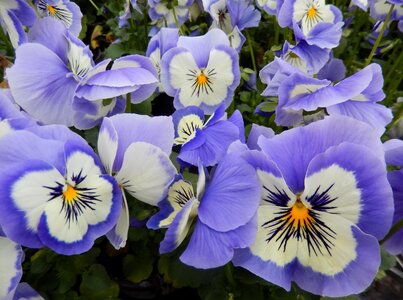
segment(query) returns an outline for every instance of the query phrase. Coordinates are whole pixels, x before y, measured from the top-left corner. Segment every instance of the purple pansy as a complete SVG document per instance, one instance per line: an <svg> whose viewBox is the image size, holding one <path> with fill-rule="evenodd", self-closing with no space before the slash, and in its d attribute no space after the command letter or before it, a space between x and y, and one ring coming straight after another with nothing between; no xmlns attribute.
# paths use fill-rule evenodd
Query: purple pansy
<svg viewBox="0 0 403 300"><path fill-rule="evenodd" d="M235 111L233 115L227 120L223 104L222 104L208 120L204 123L204 113L200 108L193 106L178 110L173 114L173 118L175 133L175 137L174 144L178 145L182 145L179 155L177 157L180 162L184 162L196 166L200 164L204 166L212 166L217 164L226 153L229 145L238 139L245 143L244 130L244 126L242 116L239 111Z"/></svg>
<svg viewBox="0 0 403 300"><path fill-rule="evenodd" d="M48 17L38 21L30 32L30 42L22 45L16 50L16 57L14 65L6 72L11 92L16 102L33 118L46 124L61 124L72 127L74 112L72 105L75 90L79 80L93 67L92 55L89 49L79 40L70 34L60 21Z"/></svg>
<svg viewBox="0 0 403 300"><path fill-rule="evenodd" d="M168 3L167 1L155 0L146 0L149 6L148 13L150 18L154 21L163 19L166 26L171 27L176 27L176 23L175 19L176 17L179 24L183 24L188 18L189 11L189 7L193 2L193 0L181 0L177 1L177 6L173 3Z"/></svg>
<svg viewBox="0 0 403 300"><path fill-rule="evenodd" d="M392 120L392 114L390 109L382 105L377 103L383 99L385 95L382 90L383 84L383 78L380 66L376 64L370 64L370 65L349 77L333 85L331 81L323 79L312 78L299 73L293 74L282 81L278 90L279 104L276 110L276 123L280 125L291 126L295 125L302 120L302 110L309 111L314 111L319 108L326 108L329 115L337 114L349 116L372 125L380 135L383 133L386 125ZM328 77L326 72L321 72L321 78Z"/></svg>
<svg viewBox="0 0 403 300"><path fill-rule="evenodd" d="M36 0L36 6L39 13L42 17L51 17L60 20L64 25L73 35L78 36L81 31L81 24L82 14L78 5L73 2L69 0Z"/></svg>
<svg viewBox="0 0 403 300"><path fill-rule="evenodd" d="M329 116L324 120L286 131L269 139L263 137L258 140L263 153L255 152L249 155L248 160L256 169L261 183L262 198L258 211L258 230L255 242L247 249L237 251L233 261L235 265L243 267L263 278L290 291L292 281L296 282L301 288L318 295L338 297L362 292L374 279L380 263L380 251L378 242L389 230L393 213L393 198L391 189L387 181L382 145L377 136L369 125L347 117L337 116Z"/></svg>
<svg viewBox="0 0 403 300"><path fill-rule="evenodd" d="M388 172L388 179L393 191L395 207L395 213L393 219L394 224L398 222L403 219L403 184L402 186L403 178L403 169L395 170ZM385 152L385 157L386 163L394 166L403 167L403 141L401 140L394 139L388 141L384 144ZM384 246L386 250L395 255L403 254L403 228L401 228L391 237L385 241Z"/></svg>
<svg viewBox="0 0 403 300"><path fill-rule="evenodd" d="M16 48L27 41L27 37L24 30L24 26L32 26L37 19L35 12L29 5L25 0L8 0L6 1L0 1L0 24L5 32L7 33L10 39L12 46Z"/></svg>
<svg viewBox="0 0 403 300"><path fill-rule="evenodd" d="M256 209L258 205L260 194L259 185L255 171L243 158L240 153L231 153L224 157L206 181L204 168L199 166L199 176L196 193L194 193L192 186L189 182L179 177L171 186L166 199L159 203L160 212L153 216L148 223L149 228L168 228L164 239L160 245L160 253L166 253L172 251L178 247L186 237L193 222L195 221L195 226L188 245L180 257L181 262L202 269L218 267L224 265L232 259L235 249L247 247L254 239L256 231Z"/></svg>
<svg viewBox="0 0 403 300"><path fill-rule="evenodd" d="M166 196L167 190L177 172L169 158L172 148L174 136L172 118L163 116L153 117L131 114L119 114L103 120L98 139L98 149L101 160L107 172L115 177L122 191L123 198L118 199L122 204L119 219L115 227L108 233L107 237L115 248L125 247L130 223L129 212L125 192L143 202L156 206L159 201Z"/></svg>
<svg viewBox="0 0 403 300"><path fill-rule="evenodd" d="M228 35L231 46L239 52L245 40L245 38L241 32L244 28L257 27L260 21L261 16L259 11L248 1L240 0L213 0L211 1L203 1L204 9L209 13L213 20L211 27L214 28L218 28L222 30Z"/></svg>
<svg viewBox="0 0 403 300"><path fill-rule="evenodd" d="M46 246L58 253L68 255L83 253L91 248L96 238L105 234L116 224L121 207L121 191L114 178L104 173L99 159L94 152L82 138L62 126L38 127L30 127L32 132L22 130L11 133L0 139L0 155L2 162L0 179L1 193L0 201L2 208L0 215L0 223L6 235L14 241L28 247L35 248Z"/></svg>
<svg viewBox="0 0 403 300"><path fill-rule="evenodd" d="M167 94L175 97L174 102L175 109L183 108L189 106L198 106L207 114L212 114L222 103L227 108L232 101L234 91L240 81L240 72L238 59L238 55L235 50L231 48L228 38L224 32L218 29L213 29L203 36L195 37L179 37L177 46L166 52L162 58L161 63L161 81Z"/></svg>

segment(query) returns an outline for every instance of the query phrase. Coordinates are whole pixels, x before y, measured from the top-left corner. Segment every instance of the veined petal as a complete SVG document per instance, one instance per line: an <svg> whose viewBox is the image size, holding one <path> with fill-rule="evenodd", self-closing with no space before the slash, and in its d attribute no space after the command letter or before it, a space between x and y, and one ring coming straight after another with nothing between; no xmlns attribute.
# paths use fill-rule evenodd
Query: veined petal
<svg viewBox="0 0 403 300"><path fill-rule="evenodd" d="M322 219L335 233L334 246L329 254L314 256L307 256L306 253L302 254L301 247L298 248L298 258L299 260L294 272L294 280L300 287L314 294L323 295L333 297L340 297L354 294L358 294L365 290L372 282L378 270L380 263L380 250L377 240L373 236L365 234L353 225L342 221L337 215L327 214Z"/></svg>
<svg viewBox="0 0 403 300"><path fill-rule="evenodd" d="M170 252L177 248L182 242L185 239L194 219L197 214L197 210L199 203L197 199L193 197L187 201L181 209L176 214L165 235L164 239L160 245L160 253L165 253Z"/></svg>
<svg viewBox="0 0 403 300"><path fill-rule="evenodd" d="M383 148L378 137L370 126L366 124L350 118L341 116L330 116L322 120L318 121L305 126L286 131L269 139L264 138L260 138L258 144L269 159L276 163L290 189L295 193L304 191L304 179L308 165L315 156L325 151L330 147L344 142L348 142L362 145L366 147L380 159L383 157ZM354 128L353 132L350 128Z"/></svg>
<svg viewBox="0 0 403 300"><path fill-rule="evenodd" d="M135 198L151 205L156 205L166 194L169 186L177 172L168 155L159 148L151 144L144 142L135 142L128 147L124 155L122 166L116 177L118 183Z"/></svg>
<svg viewBox="0 0 403 300"><path fill-rule="evenodd" d="M383 162L364 146L348 143L343 143L338 146L331 147L325 152L315 157L310 163L308 167L305 182L305 190L301 197L306 199L310 204L313 210L336 215L356 225L364 232L373 235L380 240L390 229L393 213L393 195L387 180L385 167Z"/></svg>
<svg viewBox="0 0 403 300"><path fill-rule="evenodd" d="M73 187L67 186L67 190L62 195L51 200L46 203L38 228L38 232L41 240L44 244L60 254L69 255L82 253L89 250L93 245L95 239L102 235L106 234L116 223L118 219L122 204L121 197L121 191L113 177L106 175L82 174L81 181ZM70 193L69 188L74 189Z"/></svg>
<svg viewBox="0 0 403 300"><path fill-rule="evenodd" d="M15 241L27 247L38 248L43 245L37 235L38 231L38 226L45 206L52 197L52 191L49 187L59 186L57 183L64 184L64 178L58 170L43 161L37 160L26 160L24 163L18 164L7 170L2 170L0 177L1 194L0 201L2 208L0 214L1 226L6 235Z"/></svg>
<svg viewBox="0 0 403 300"><path fill-rule="evenodd" d="M5 237L0 236L0 269L2 270L0 278L0 295L1 299L8 299L7 297L14 291L18 284L22 276L22 270L21 263L22 265L23 252L20 246L14 242Z"/></svg>
<svg viewBox="0 0 403 300"><path fill-rule="evenodd" d="M176 110L173 114L172 117L174 125L175 134L175 138L174 143L177 145L184 144L190 140L195 137L197 128L202 128L204 124L204 115L203 111L199 108L194 106L190 106L183 109Z"/></svg>
<svg viewBox="0 0 403 300"><path fill-rule="evenodd" d="M147 223L147 227L153 229L158 229L168 227L172 222L176 215L181 209L194 195L192 184L186 180L184 180L181 174L177 174L174 180L169 187L167 197L158 203L159 212L153 215Z"/></svg>

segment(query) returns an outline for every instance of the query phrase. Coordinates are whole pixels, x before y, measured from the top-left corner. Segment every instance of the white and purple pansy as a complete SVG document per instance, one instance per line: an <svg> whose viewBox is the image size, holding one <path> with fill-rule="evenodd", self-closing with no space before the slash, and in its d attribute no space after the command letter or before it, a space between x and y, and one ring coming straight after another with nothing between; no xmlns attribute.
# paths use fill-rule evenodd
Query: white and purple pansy
<svg viewBox="0 0 403 300"><path fill-rule="evenodd" d="M69 31L76 36L80 34L82 26L81 25L82 14L78 5L75 3L68 0L36 0L36 7L41 17L51 17L60 20Z"/></svg>
<svg viewBox="0 0 403 300"><path fill-rule="evenodd" d="M200 164L204 166L212 166L217 164L225 155L230 144L237 140L241 140L241 142L245 143L244 130L244 125L241 113L237 110L227 121L225 110L222 104L206 122L204 122L204 113L199 107L191 106L176 111L172 116L174 125L175 135L174 144L181 145L181 150L177 157L178 161L196 166Z"/></svg>
<svg viewBox="0 0 403 300"><path fill-rule="evenodd" d="M194 228L187 247L180 257L181 262L194 267L203 269L219 267L229 262L234 254L234 249L244 248L251 244L255 237L256 231L256 210L259 202L260 192L258 180L254 169L245 161L240 153L230 153L222 159L216 168L206 180L204 167L199 166L199 176L196 195L193 191L192 184L178 176L169 189L167 198L159 203L160 212L153 216L148 223L148 227L156 229L161 228L168 228L164 239L160 245L160 253L166 253L172 251L178 247L186 237L194 223Z"/></svg>
<svg viewBox="0 0 403 300"><path fill-rule="evenodd" d="M11 92L16 102L33 118L45 124L62 124L68 126L72 126L74 122L74 111L72 107L72 102L77 84L93 66L92 55L89 49L79 40L70 34L60 21L50 18L45 18L38 21L32 29L29 36L30 42L22 45L16 50L16 57L14 65L6 71Z"/></svg>
<svg viewBox="0 0 403 300"><path fill-rule="evenodd" d="M395 213L393 219L394 225L403 219L403 169L391 170L393 171L388 172L388 180L392 188L393 192L395 208ZM385 153L385 157L386 163L398 167L403 167L403 141L401 140L394 139L387 141L384 145ZM403 254L403 230L401 227L397 232L392 235L389 239L385 241L384 246L387 251L395 255Z"/></svg>
<svg viewBox="0 0 403 300"><path fill-rule="evenodd" d="M283 120L288 120L284 115L284 111L297 113L299 111L302 117L301 110L310 111L314 111L319 108L326 108L329 115L344 115L358 119L371 125L381 135L384 131L386 126L392 119L392 113L390 109L376 102L381 101L385 96L382 90L383 82L381 67L375 63L370 65L349 77L342 80L335 84L326 79L321 79L313 78L300 74L293 74L284 80L278 90L279 96L279 104L276 110L276 123L280 125L296 125L297 122L290 120L286 124ZM321 72L321 78L326 77L326 72ZM329 73L334 73L330 69Z"/></svg>
<svg viewBox="0 0 403 300"><path fill-rule="evenodd" d="M125 192L143 202L156 206L159 201L166 196L167 190L177 172L169 158L172 148L174 136L172 121L171 117L151 117L133 114L119 114L103 120L98 139L98 149L101 160L107 172L115 177L122 191L123 198L119 200L122 204L119 219L116 226L106 235L115 248L125 247L130 223L129 212Z"/></svg>
<svg viewBox="0 0 403 300"><path fill-rule="evenodd" d="M0 3L0 24L3 29L8 35L10 39L12 46L16 48L27 41L27 37L24 30L24 26L32 26L37 19L35 12L29 5L25 0L2 0Z"/></svg>
<svg viewBox="0 0 403 300"><path fill-rule="evenodd" d="M390 228L393 211L392 191L387 181L382 145L370 126L351 118L339 116L329 116L324 120L315 122L307 126L289 130L269 139L262 137L258 142L263 152L249 155L248 162L255 166L261 183L262 197L258 212L258 233L255 241L249 248L238 251L233 261L235 265L240 266L277 285L289 290L292 280L305 290L318 295L337 297L360 293L371 284L378 270L380 262L380 248L377 240L382 239Z"/></svg>
<svg viewBox="0 0 403 300"><path fill-rule="evenodd" d="M164 0L163 1L159 0L146 0L149 6L148 13L150 18L154 21L163 19L164 24L165 22L165 27L176 27L176 19L179 24L185 23L188 18L189 8L193 2L193 0L179 0L174 3L170 1Z"/></svg>
<svg viewBox="0 0 403 300"><path fill-rule="evenodd" d="M60 139L53 139L59 130L54 127L42 131L39 127L35 129L41 137L25 130L17 131L3 137L0 141L0 156L3 162L0 175L1 201L0 223L6 235L14 241L28 247L35 248L46 246L58 253L68 255L83 253L92 247L95 239L107 233L116 223L121 207L121 191L114 178L104 173L99 159L85 141L78 136L69 140L69 134L62 134Z"/></svg>
<svg viewBox="0 0 403 300"><path fill-rule="evenodd" d="M231 48L228 38L224 32L218 29L213 29L203 36L195 37L179 37L177 46L166 52L162 58L161 63L161 81L167 94L174 97L174 105L177 110L188 106L198 106L207 114L211 114L223 103L227 108L232 101L234 91L240 81L240 72L238 59L238 55L235 50Z"/></svg>

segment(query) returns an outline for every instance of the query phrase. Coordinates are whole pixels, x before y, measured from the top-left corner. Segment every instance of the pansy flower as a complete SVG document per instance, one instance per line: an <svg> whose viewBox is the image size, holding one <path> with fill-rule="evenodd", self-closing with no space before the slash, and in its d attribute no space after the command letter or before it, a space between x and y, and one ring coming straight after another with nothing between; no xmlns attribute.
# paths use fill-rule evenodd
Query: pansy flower
<svg viewBox="0 0 403 300"><path fill-rule="evenodd" d="M180 152L177 158L181 163L184 162L196 166L200 164L204 166L212 166L217 164L225 155L230 144L237 140L245 141L244 132L244 126L241 113L237 111L227 120L223 104L222 104L208 120L204 123L204 113L199 107L191 106L176 111L172 116L175 130L175 137L174 144L178 145L182 145Z"/></svg>
<svg viewBox="0 0 403 300"><path fill-rule="evenodd" d="M213 20L211 27L214 28L218 28L222 30L228 35L231 46L239 52L245 40L245 38L241 32L244 28L257 27L260 21L261 16L259 11L248 1L234 0L213 0L211 1L203 1L204 8L211 16Z"/></svg>
<svg viewBox="0 0 403 300"><path fill-rule="evenodd" d="M171 49L163 55L161 62L161 81L167 94L174 97L174 107L178 109L189 106L198 106L207 114L212 114L223 102L227 109L232 101L234 91L240 81L240 72L238 59L238 55L235 50L231 48L228 38L224 32L218 29L213 29L203 36L195 37L179 37L177 47Z"/></svg>
<svg viewBox="0 0 403 300"><path fill-rule="evenodd" d="M154 21L163 19L163 23L165 24L165 27L177 27L175 19L176 18L179 24L183 24L188 18L189 11L189 7L193 2L193 0L178 0L176 3L165 0L147 0L149 6L148 13L150 18Z"/></svg>
<svg viewBox="0 0 403 300"><path fill-rule="evenodd" d="M393 213L393 203L392 192L387 180L382 145L372 128L366 124L347 117L329 116L324 120L289 130L269 139L260 138L258 142L263 152L250 155L248 161L255 166L261 183L262 198L258 211L258 230L256 240L248 249L238 251L233 261L237 266L241 266L261 277L290 291L292 280L302 288L312 293L325 296L338 297L362 292L372 281L377 273L380 262L380 251L378 242L389 230Z"/></svg>
<svg viewBox="0 0 403 300"><path fill-rule="evenodd" d="M35 12L29 5L25 0L10 0L4 1L0 1L0 24L5 32L8 34L12 45L15 48L27 41L27 37L24 30L24 26L32 26L37 19Z"/></svg>
<svg viewBox="0 0 403 300"><path fill-rule="evenodd" d="M123 12L119 17L119 23L118 23L120 28L127 25L128 23L128 21L127 21L131 16L130 6L131 7L132 7L141 14L142 14L141 10L137 4L137 0L126 0L124 4L124 8Z"/></svg>
<svg viewBox="0 0 403 300"><path fill-rule="evenodd" d="M388 172L388 179L393 191L395 207L395 213L393 219L393 223L395 224L403 219L403 184L402 186L403 178L403 169L399 169ZM385 157L386 163L394 166L401 167L403 166L403 141L401 140L394 139L388 141L384 144L385 152ZM403 229L401 228L391 237L385 241L384 246L386 250L395 255L403 254Z"/></svg>
<svg viewBox="0 0 403 300"><path fill-rule="evenodd" d="M160 253L170 252L177 248L184 240L188 234L193 223L195 223L191 237L186 249L180 257L181 261L188 265L203 269L219 267L230 261L234 253L234 249L247 247L253 241L256 231L256 222L255 215L260 195L259 184L253 168L237 153L231 153L222 159L206 183L204 167L199 167L199 176L196 194L193 190L191 183L179 177L169 188L167 198L159 203L160 211L149 220L148 227L156 229L161 228L168 228L164 239L160 245Z"/></svg>
<svg viewBox="0 0 403 300"><path fill-rule="evenodd" d="M81 24L82 14L78 5L68 0L38 0L36 3L37 10L42 17L51 17L60 20L69 31L76 36L80 35L81 28Z"/></svg>
<svg viewBox="0 0 403 300"><path fill-rule="evenodd" d="M70 34L60 21L48 17L38 21L30 32L30 42L17 47L15 63L6 73L12 95L17 103L33 118L45 124L61 124L72 127L74 113L72 105L75 90L78 83L93 66L92 54L89 49L79 40Z"/></svg>
<svg viewBox="0 0 403 300"><path fill-rule="evenodd" d="M24 246L35 248L46 246L58 253L68 255L83 253L92 247L95 239L105 234L116 224L121 207L121 191L114 178L104 173L100 160L84 140L73 133L67 133L68 129L62 130L56 126L42 129L38 125L34 130L37 134L23 130L11 133L0 139L0 155L2 163L0 178L0 204L2 208L0 215L0 223L6 235L14 241Z"/></svg>
<svg viewBox="0 0 403 300"><path fill-rule="evenodd" d="M278 15L278 22L281 27L292 27L297 41L304 40L310 45L315 45L321 48L326 48L330 49L338 46L342 32L341 28L343 25L341 11L336 7L332 5L326 5L325 0L285 0L280 9Z"/></svg>
<svg viewBox="0 0 403 300"><path fill-rule="evenodd" d="M376 64L370 64L370 65L349 77L344 79L333 85L331 81L324 79L311 78L300 74L294 74L283 81L279 90L279 105L276 111L276 120L277 124L288 125L295 125L291 119L289 123L282 122L281 119L285 119L282 115L281 109L291 110L295 112L303 110L308 111L314 111L321 107L325 107L329 115L336 114L350 116L373 126L380 135L384 132L385 126L392 120L392 114L390 109L382 105L377 103L383 99L385 95L382 90L383 84L383 78L380 66ZM321 76L326 77L326 74L322 71ZM329 72L334 74L334 69Z"/></svg>
<svg viewBox="0 0 403 300"><path fill-rule="evenodd" d="M122 191L123 198L118 199L122 204L119 219L115 227L108 233L107 237L115 248L125 247L130 223L129 211L125 191L138 200L155 206L166 195L168 187L173 180L177 172L169 158L172 148L174 135L171 117L152 117L133 114L120 114L104 118L101 127L98 140L98 149L101 160L107 172L115 177Z"/></svg>

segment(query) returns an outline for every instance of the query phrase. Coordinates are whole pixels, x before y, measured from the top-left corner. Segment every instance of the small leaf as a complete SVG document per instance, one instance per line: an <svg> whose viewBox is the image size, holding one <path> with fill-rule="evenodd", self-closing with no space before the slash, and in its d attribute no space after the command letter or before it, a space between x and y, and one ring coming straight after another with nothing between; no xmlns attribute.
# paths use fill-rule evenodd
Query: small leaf
<svg viewBox="0 0 403 300"><path fill-rule="evenodd" d="M86 299L90 300L103 299L117 299L119 292L119 285L115 282L110 279L105 269L102 265L96 264L91 266L89 270L83 273L83 278L82 282L80 286L80 291L82 295Z"/></svg>
<svg viewBox="0 0 403 300"><path fill-rule="evenodd" d="M153 270L153 257L147 252L142 252L135 256L133 255L128 255L124 257L123 262L123 271L127 279L135 283L139 283L142 281L147 279L151 274Z"/></svg>

